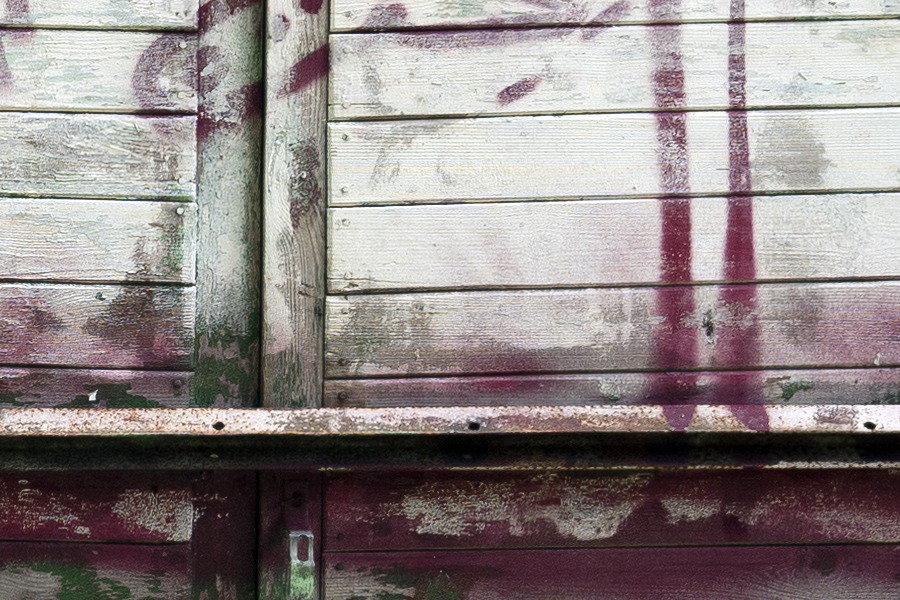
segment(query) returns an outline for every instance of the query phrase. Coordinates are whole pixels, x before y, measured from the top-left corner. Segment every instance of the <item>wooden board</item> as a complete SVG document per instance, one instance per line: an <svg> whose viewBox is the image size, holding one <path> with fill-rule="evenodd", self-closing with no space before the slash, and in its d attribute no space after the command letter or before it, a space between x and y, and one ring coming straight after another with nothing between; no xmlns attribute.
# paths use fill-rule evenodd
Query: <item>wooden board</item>
<svg viewBox="0 0 900 600"><path fill-rule="evenodd" d="M543 2L520 0L492 0L476 3L459 0L418 0L414 2L381 3L377 0L334 0L332 8L332 26L334 30L377 30L434 27L440 28L461 27L494 27L508 25L543 25L597 23L629 23L707 21L724 21L731 17L728 0L717 0L706 2L662 3L649 0L554 0ZM751 20L770 19L821 18L876 18L900 14L900 6L893 0L860 0L825 3L800 0L765 0L746 3L746 17Z"/></svg>
<svg viewBox="0 0 900 600"><path fill-rule="evenodd" d="M653 598L711 600L755 600L766 597L787 600L810 600L831 597L859 600L894 600L900 590L896 577L898 546L822 546L818 547L773 547L709 548L662 548L587 550L482 551L403 553L326 554L325 591L329 600L355 600L439 598L485 600L497 598L590 600Z"/></svg>
<svg viewBox="0 0 900 600"><path fill-rule="evenodd" d="M198 0L130 0L126 2L114 0L13 0L0 4L0 25L51 27L98 28L197 29Z"/></svg>
<svg viewBox="0 0 900 600"><path fill-rule="evenodd" d="M594 473L576 472L465 474L334 474L327 479L326 546L330 551L425 550L448 548L539 548L761 544L862 543L900 543L900 508L896 492L900 487L900 473L880 471L834 471L824 470L788 472L743 470L727 471Z"/></svg>
<svg viewBox="0 0 900 600"><path fill-rule="evenodd" d="M314 407L322 405L322 309L325 291L326 118L329 63L328 28L328 3L321 0L275 0L268 3L268 17L266 130L263 318L265 323L263 358L263 405L273 407Z"/></svg>
<svg viewBox="0 0 900 600"><path fill-rule="evenodd" d="M118 369L108 370L29 368L0 368L0 405L8 407L55 408L79 407L114 408L188 408L190 403L188 391L193 373L182 371L134 371Z"/></svg>
<svg viewBox="0 0 900 600"><path fill-rule="evenodd" d="M659 200L628 200L346 208L329 210L329 292L338 293L365 291L522 287L566 287L658 283L664 279L661 249L666 225ZM895 217L900 204L900 194L838 194L818 196L757 197L751 202L756 280L833 279L900 276L900 223ZM695 198L690 201L691 233L690 280L714 282L728 280L725 251L729 230L728 200L721 198Z"/></svg>
<svg viewBox="0 0 900 600"><path fill-rule="evenodd" d="M900 324L900 284L889 282L827 284L789 284L528 291L436 293L329 297L326 313L326 377L347 377L456 374L647 370L774 367L889 366L900 364L900 346L896 343Z"/></svg>
<svg viewBox="0 0 900 600"><path fill-rule="evenodd" d="M0 539L30 541L60 541L185 543L190 542L194 513L190 481L184 475L155 473L126 474L122 473L72 473L60 474L32 473L0 474Z"/></svg>
<svg viewBox="0 0 900 600"><path fill-rule="evenodd" d="M0 596L6 600L61 600L67 598L100 600L126 598L164 598L168 600L189 600L190 596L189 550L186 545L159 546L79 544L56 544L17 542L0 543Z"/></svg>
<svg viewBox="0 0 900 600"><path fill-rule="evenodd" d="M197 201L199 214L198 233L196 334L194 346L196 369L191 395L195 406L252 406L258 403L260 338L262 109L264 102L262 39L264 5L261 0L203 0L200 11L200 48L198 58L200 76L200 108L196 134L198 145Z"/></svg>
<svg viewBox="0 0 900 600"><path fill-rule="evenodd" d="M692 377L669 373L628 373L549 375L523 375L480 377L433 377L327 380L325 386L324 406L329 407L489 406L580 405L607 404L664 404L668 402L667 391L678 385L683 389L686 401L698 404L723 404L744 400L743 396L734 395L728 390L736 388L748 391L750 396L766 404L900 404L900 369L876 369L732 371L698 373Z"/></svg>
<svg viewBox="0 0 900 600"><path fill-rule="evenodd" d="M194 288L167 287L31 284L0 284L0 363L12 365L44 365L137 368L145 367L174 369L189 368L194 328Z"/></svg>
<svg viewBox="0 0 900 600"><path fill-rule="evenodd" d="M192 199L195 194L195 117L146 117L138 116L0 113L0 194L33 196L146 198L157 197Z"/></svg>
<svg viewBox="0 0 900 600"><path fill-rule="evenodd" d="M0 229L5 233L0 252L0 279L31 281L123 282L130 281L176 283L193 283L195 275L195 264L197 215L196 206L188 203L124 202L0 198Z"/></svg>
<svg viewBox="0 0 900 600"><path fill-rule="evenodd" d="M130 32L38 30L14 30L0 30L0 110L49 110L122 112L155 111L197 112L196 36L184 34L157 34Z"/></svg>
<svg viewBox="0 0 900 600"><path fill-rule="evenodd" d="M563 113L656 110L654 69L659 60L658 40L662 34L649 27L619 27L615 28L507 29L430 33L332 36L332 61L330 105L331 118L352 119L369 117ZM743 53L746 61L745 104L748 108L788 106L857 106L895 103L900 95L900 26L894 21L876 21L757 23L746 25ZM692 108L729 108L729 38L732 26L721 24L698 24L681 27L675 51L683 56L686 105Z"/></svg>
<svg viewBox="0 0 900 600"><path fill-rule="evenodd" d="M730 193L729 148L731 125L727 112L686 114L686 137L667 142L665 121L676 117L645 114L521 117L392 122L343 122L330 124L330 205L335 206L457 201L677 195L691 194L718 195ZM753 111L746 113L750 190L772 192L895 190L900 186L900 161L895 150L900 128L900 109Z"/></svg>

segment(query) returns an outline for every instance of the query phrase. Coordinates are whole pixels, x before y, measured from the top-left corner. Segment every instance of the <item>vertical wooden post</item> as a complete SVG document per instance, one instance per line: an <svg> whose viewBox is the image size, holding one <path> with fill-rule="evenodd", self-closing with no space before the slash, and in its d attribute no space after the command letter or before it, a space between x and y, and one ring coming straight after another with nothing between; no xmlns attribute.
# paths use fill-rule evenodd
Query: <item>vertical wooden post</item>
<svg viewBox="0 0 900 600"><path fill-rule="evenodd" d="M259 392L259 255L261 191L260 181L262 84L262 0L203 0L199 12L200 42L198 66L200 101L198 124L198 195L199 223L197 273L197 305L195 349L196 373L192 383L192 402L198 406L240 407L257 405Z"/></svg>
<svg viewBox="0 0 900 600"><path fill-rule="evenodd" d="M265 190L263 315L265 324L263 347L263 405L270 407L321 407L322 386L323 320L325 253L325 193L328 50L328 4L322 0L270 0L267 14L267 106L265 160Z"/></svg>

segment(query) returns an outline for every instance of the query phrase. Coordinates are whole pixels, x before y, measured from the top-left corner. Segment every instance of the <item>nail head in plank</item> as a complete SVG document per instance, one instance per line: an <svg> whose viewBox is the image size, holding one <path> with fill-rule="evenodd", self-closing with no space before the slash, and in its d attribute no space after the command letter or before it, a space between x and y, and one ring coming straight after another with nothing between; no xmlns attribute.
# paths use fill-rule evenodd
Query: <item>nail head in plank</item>
<svg viewBox="0 0 900 600"><path fill-rule="evenodd" d="M7 234L0 252L0 278L7 280L38 281L125 282L192 283L195 277L196 225L196 205L185 203L131 201L126 202L0 198L0 229Z"/></svg>

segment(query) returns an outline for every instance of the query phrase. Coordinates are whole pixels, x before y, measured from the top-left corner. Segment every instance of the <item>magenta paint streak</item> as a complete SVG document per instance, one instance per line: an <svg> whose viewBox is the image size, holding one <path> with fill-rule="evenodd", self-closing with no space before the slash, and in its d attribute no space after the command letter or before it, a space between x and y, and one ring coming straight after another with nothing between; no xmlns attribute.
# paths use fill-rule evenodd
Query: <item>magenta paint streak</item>
<svg viewBox="0 0 900 600"><path fill-rule="evenodd" d="M667 112L685 107L684 71L680 49L680 31L678 27L653 25L648 28L654 67L652 82L656 108L662 111L656 114L659 179L663 195L660 201L661 222L660 271L662 282L670 284L691 282L691 225L690 202L685 196L690 193L686 119L684 112ZM664 321L655 333L654 366L666 370L689 368L697 363L698 349L694 328L684 323L696 309L692 287L671 285L658 288L656 294L657 309ZM666 418L674 430L683 431L693 418L694 410L689 399L695 393L696 375L689 373L667 373L656 378L649 395L663 405ZM648 9L653 20L671 20L679 14L681 0L651 0Z"/></svg>
<svg viewBox="0 0 900 600"><path fill-rule="evenodd" d="M408 11L406 7L403 3L394 3L390 4L376 4L370 11L363 25L363 29L373 29L378 30L387 29L404 25L407 21L408 17Z"/></svg>
<svg viewBox="0 0 900 600"><path fill-rule="evenodd" d="M316 14L320 11L323 4L323 0L300 0L299 4L301 9L305 12L311 14Z"/></svg>
<svg viewBox="0 0 900 600"><path fill-rule="evenodd" d="M17 23L29 23L31 20L31 12L29 0L6 0L5 2L7 17L10 21Z"/></svg>
<svg viewBox="0 0 900 600"><path fill-rule="evenodd" d="M607 26L622 20L633 8L632 4L626 0L620 0L607 7L590 20L590 23L596 27L585 30L582 34L582 39L587 40L593 39Z"/></svg>
<svg viewBox="0 0 900 600"><path fill-rule="evenodd" d="M262 82L255 82L234 90L227 95L228 104L231 108L227 118L214 118L202 107L198 115L197 128L197 138L200 143L204 142L215 132L235 129L253 118L261 116L262 108L263 86Z"/></svg>
<svg viewBox="0 0 900 600"><path fill-rule="evenodd" d="M145 109L156 109L170 105L168 85L163 82L168 66L179 61L186 64L176 65L177 71L184 71L186 79L185 83L189 85L195 82L197 77L194 53L185 52L180 46L184 41L184 37L176 35L161 35L140 55L133 74L131 84L132 90L141 107Z"/></svg>
<svg viewBox="0 0 900 600"><path fill-rule="evenodd" d="M746 82L744 0L731 0L729 32L729 190L726 237L724 253L724 276L727 281L752 282L756 277L753 225L752 198L748 195L752 189L746 107ZM725 327L720 330L716 348L718 362L729 367L741 367L756 366L759 356L759 328L756 316L757 286L751 283L724 286L720 293L720 303L744 314L753 315L749 327ZM747 378L731 378L722 375L718 382L719 394L732 406L731 411L746 427L763 432L769 428L767 412L761 405L764 401L759 392L761 387Z"/></svg>
<svg viewBox="0 0 900 600"><path fill-rule="evenodd" d="M298 93L316 81L326 76L329 68L329 49L327 43L305 56L292 66L290 72L287 83L277 95L281 98Z"/></svg>
<svg viewBox="0 0 900 600"><path fill-rule="evenodd" d="M497 94L497 101L502 106L506 106L524 97L534 91L541 81L540 77L533 76L524 78L517 82L506 87Z"/></svg>
<svg viewBox="0 0 900 600"><path fill-rule="evenodd" d="M6 57L5 48L3 44L3 36L0 32L0 91L5 91L12 88L14 79Z"/></svg>

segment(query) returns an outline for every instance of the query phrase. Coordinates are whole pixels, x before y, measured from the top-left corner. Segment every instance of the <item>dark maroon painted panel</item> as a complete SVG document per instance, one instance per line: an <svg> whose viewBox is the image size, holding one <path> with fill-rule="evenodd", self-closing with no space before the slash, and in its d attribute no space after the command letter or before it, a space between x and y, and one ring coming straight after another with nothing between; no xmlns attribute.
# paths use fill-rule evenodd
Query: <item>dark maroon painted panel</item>
<svg viewBox="0 0 900 600"><path fill-rule="evenodd" d="M521 548L798 543L900 542L900 473L881 470L730 470L707 471L637 472L338 474L329 477L326 494L326 548L331 551L461 548Z"/></svg>
<svg viewBox="0 0 900 600"><path fill-rule="evenodd" d="M191 482L187 475L176 473L36 473L0 474L0 540L61 540L155 542L190 542L194 515Z"/></svg>
<svg viewBox="0 0 900 600"><path fill-rule="evenodd" d="M825 598L863 600L896 600L900 595L900 546L819 546L807 547L658 548L509 551L478 551L326 554L326 597L330 600L611 600L746 600L821 600Z"/></svg>

